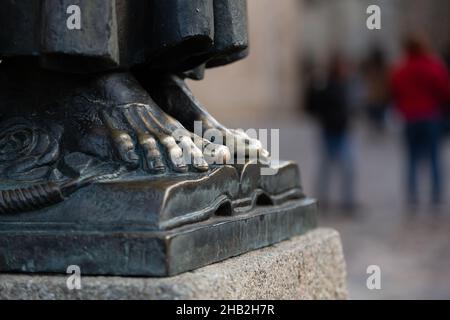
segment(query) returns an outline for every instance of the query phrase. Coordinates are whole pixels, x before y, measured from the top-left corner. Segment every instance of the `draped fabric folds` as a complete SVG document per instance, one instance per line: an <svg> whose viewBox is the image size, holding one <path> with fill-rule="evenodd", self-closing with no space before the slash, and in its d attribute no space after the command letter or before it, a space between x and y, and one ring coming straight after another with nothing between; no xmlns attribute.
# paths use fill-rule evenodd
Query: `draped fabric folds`
<svg viewBox="0 0 450 320"><path fill-rule="evenodd" d="M224 65L245 57L248 51L247 16L247 0L64 0L0 0L0 57L4 59L10 57L35 57L42 67L67 72L85 73L119 69L125 69L145 65L155 69L174 71L186 71L205 64L209 67ZM67 22L75 14L79 16L80 29L69 28ZM79 13L67 9L74 5L79 9Z"/></svg>

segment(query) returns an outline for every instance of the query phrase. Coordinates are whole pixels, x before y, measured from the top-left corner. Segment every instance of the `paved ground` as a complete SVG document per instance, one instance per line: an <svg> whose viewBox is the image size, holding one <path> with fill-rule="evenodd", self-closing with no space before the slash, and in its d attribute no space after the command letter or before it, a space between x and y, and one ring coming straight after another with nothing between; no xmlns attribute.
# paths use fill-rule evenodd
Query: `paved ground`
<svg viewBox="0 0 450 320"><path fill-rule="evenodd" d="M404 205L403 182L403 158L399 131L392 128L384 137L373 137L364 126L359 125L355 133L354 144L357 156L356 169L358 173L357 183L359 207L354 218L336 210L321 214L321 225L335 227L341 234L348 267L350 296L354 299L419 299L433 299L450 298L450 160L450 143L446 145L445 163L448 186L445 199L449 202L439 208L429 208L426 204L428 189L424 186L424 205L414 213ZM280 149L281 157L298 161L301 166L304 185L309 195L314 195L315 174L318 162L316 142L317 138L316 129L308 123L290 121L259 123L254 126L261 128L280 128ZM382 290L369 291L366 286L366 270L369 265L377 265L381 268ZM424 185L428 184L428 176L424 175Z"/></svg>

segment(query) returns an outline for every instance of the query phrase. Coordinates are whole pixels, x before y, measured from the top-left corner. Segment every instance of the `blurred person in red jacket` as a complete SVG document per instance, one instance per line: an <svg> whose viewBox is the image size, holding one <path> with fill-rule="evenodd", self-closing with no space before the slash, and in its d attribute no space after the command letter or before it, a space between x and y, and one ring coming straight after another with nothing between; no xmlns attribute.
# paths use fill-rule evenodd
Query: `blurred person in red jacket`
<svg viewBox="0 0 450 320"><path fill-rule="evenodd" d="M431 169L432 187L432 200L434 204L439 204L442 199L442 188L441 147L442 125L442 111L450 99L450 83L448 73L443 62L429 51L425 37L418 35L410 35L404 39L404 56L392 72L391 79L391 90L395 106L405 122L405 138L407 154L407 182L408 200L410 204L414 205L418 203L418 167L422 160L427 161Z"/></svg>

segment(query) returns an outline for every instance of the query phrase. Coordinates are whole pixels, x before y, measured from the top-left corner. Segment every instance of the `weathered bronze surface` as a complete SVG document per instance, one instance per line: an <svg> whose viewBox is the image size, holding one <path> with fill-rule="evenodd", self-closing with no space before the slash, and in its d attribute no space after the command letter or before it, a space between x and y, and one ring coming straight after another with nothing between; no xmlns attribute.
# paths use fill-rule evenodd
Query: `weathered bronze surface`
<svg viewBox="0 0 450 320"><path fill-rule="evenodd" d="M185 83L185 78L202 80L205 69L231 63L248 55L247 9L245 0L164 0L132 1L118 0L76 0L81 20L78 31L67 27L69 0L35 0L25 1L1 0L0 29L0 272L64 272L69 265L80 265L84 274L140 275L165 276L185 271L282 240L314 226L314 202L305 198L300 187L298 169L295 164L283 163L274 176L261 175L261 168L270 166L270 155L259 141L242 132L227 128L214 119L195 98ZM200 136L195 131L195 122L200 122L202 131L215 131L225 139ZM240 154L248 164L235 165ZM257 155L256 162L250 159L253 154Z"/></svg>
<svg viewBox="0 0 450 320"><path fill-rule="evenodd" d="M191 174L148 178L139 174L132 174L116 179L95 183L81 190L59 204L42 210L27 213L3 215L0 221L0 270L10 272L45 272L64 273L68 265L79 265L84 274L136 275L166 276L186 271L277 242L302 233L315 226L315 203L304 196L299 185L298 167L291 163L283 163L276 176L260 176L258 164L248 164L239 168L223 166L203 174Z"/></svg>

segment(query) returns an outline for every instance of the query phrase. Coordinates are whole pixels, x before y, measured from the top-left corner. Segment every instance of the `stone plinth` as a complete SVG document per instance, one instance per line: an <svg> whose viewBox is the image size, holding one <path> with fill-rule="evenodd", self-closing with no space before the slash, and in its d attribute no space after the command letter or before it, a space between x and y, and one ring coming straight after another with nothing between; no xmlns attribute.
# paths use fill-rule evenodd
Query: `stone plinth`
<svg viewBox="0 0 450 320"><path fill-rule="evenodd" d="M82 277L82 289L69 291L66 284L67 276L13 275L0 275L0 299L343 299L347 299L346 278L346 268L339 234L335 230L325 229L318 229L299 237L262 249L190 272L168 278Z"/></svg>

